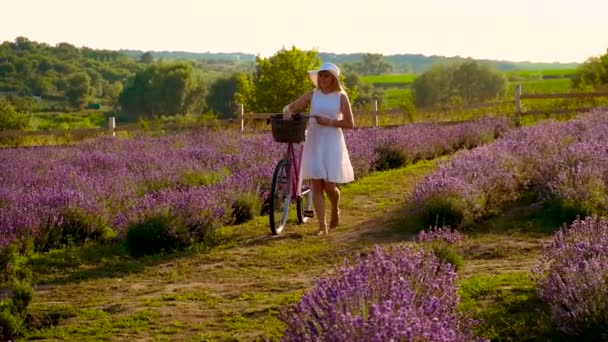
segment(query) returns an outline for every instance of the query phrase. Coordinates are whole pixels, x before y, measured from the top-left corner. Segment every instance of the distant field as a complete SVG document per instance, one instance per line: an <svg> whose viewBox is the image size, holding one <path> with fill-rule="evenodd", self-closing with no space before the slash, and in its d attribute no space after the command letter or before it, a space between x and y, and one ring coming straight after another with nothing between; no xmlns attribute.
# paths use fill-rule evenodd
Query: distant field
<svg viewBox="0 0 608 342"><path fill-rule="evenodd" d="M515 76L528 79L547 79L564 78L568 78L572 76L576 73L576 69L546 69L548 70L526 71L514 71L504 72L505 76L510 77Z"/></svg>
<svg viewBox="0 0 608 342"><path fill-rule="evenodd" d="M517 84L521 84L523 93L558 93L571 91L571 77L576 73L576 69L547 69L543 70L528 70L510 71L502 73L508 78L507 89L505 97L509 99L513 97L515 88ZM418 75L412 74L402 74L400 75L379 75L363 76L362 81L385 89L386 95L386 101L383 108L399 108L406 99L411 99L411 91L410 87Z"/></svg>
<svg viewBox="0 0 608 342"><path fill-rule="evenodd" d="M407 84L411 83L415 80L416 76L415 74L403 74L399 75L376 75L362 76L362 82L370 84Z"/></svg>
<svg viewBox="0 0 608 342"><path fill-rule="evenodd" d="M571 90L571 80L568 78L554 78L556 79L533 80L513 81L508 83L507 93L506 95L510 97L514 94L514 90L516 85L521 84L523 93L556 93L567 92Z"/></svg>
<svg viewBox="0 0 608 342"><path fill-rule="evenodd" d="M513 71L508 71L503 73L508 79L520 79L517 81L536 80L542 80L569 79L576 73L576 69L548 69L546 70L539 70L531 71L527 70ZM412 83L416 79L417 75L413 74L401 74L399 75L370 75L361 77L363 82L369 84L395 85L408 84Z"/></svg>
<svg viewBox="0 0 608 342"><path fill-rule="evenodd" d="M104 127L107 125L106 120L106 115L101 111L81 111L79 112L62 113L60 112L43 112L35 113L32 115L34 123L37 129L43 130L60 129L87 128L95 128Z"/></svg>

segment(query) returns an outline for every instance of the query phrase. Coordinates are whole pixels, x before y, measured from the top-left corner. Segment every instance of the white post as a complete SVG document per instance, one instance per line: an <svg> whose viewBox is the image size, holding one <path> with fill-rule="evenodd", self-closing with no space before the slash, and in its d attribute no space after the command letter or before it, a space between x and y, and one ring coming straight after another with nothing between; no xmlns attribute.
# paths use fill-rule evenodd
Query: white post
<svg viewBox="0 0 608 342"><path fill-rule="evenodd" d="M108 129L111 133L114 138L115 135L115 127L116 129L115 122L115 117L113 116L109 117L108 118Z"/></svg>
<svg viewBox="0 0 608 342"><path fill-rule="evenodd" d="M374 127L378 127L378 103L377 99L374 99L373 102L373 107L374 123Z"/></svg>
<svg viewBox="0 0 608 342"><path fill-rule="evenodd" d="M517 84L515 88L515 100L516 120L516 124L519 126L521 122L522 106L521 102L522 86L521 84Z"/></svg>
<svg viewBox="0 0 608 342"><path fill-rule="evenodd" d="M244 106L243 104L239 104L239 111L241 122L241 133L244 132Z"/></svg>

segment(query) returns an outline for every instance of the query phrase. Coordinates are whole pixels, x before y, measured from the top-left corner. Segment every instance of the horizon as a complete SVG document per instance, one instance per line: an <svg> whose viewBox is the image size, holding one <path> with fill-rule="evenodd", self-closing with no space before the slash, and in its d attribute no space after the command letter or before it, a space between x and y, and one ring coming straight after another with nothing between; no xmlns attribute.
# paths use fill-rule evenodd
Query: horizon
<svg viewBox="0 0 608 342"><path fill-rule="evenodd" d="M75 46L103 50L132 50L162 52L216 53L240 53L269 57L283 48L295 48L333 54L375 53L385 55L414 55L456 57L515 62L546 63L581 63L606 52L608 47L602 34L608 31L608 22L601 17L608 11L608 4L598 0L579 0L574 7L566 0L538 0L532 4L522 0L514 0L502 7L480 0L464 0L457 3L439 0L429 0L423 3L408 1L378 0L372 5L355 1L337 0L327 3L320 0L309 0L305 9L292 9L295 1L261 0L254 2L242 0L227 0L209 5L193 0L182 0L147 2L140 0L129 1L109 0L97 8L77 0L57 0L53 2L30 0L6 3L8 16L0 25L0 41L11 41L20 36L53 46L64 41Z"/></svg>

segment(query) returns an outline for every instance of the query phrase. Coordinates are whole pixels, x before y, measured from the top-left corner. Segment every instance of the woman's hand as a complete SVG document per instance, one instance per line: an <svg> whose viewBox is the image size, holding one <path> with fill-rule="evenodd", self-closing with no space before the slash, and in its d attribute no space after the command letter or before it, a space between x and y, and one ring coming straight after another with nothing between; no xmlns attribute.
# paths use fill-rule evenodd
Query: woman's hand
<svg viewBox="0 0 608 342"><path fill-rule="evenodd" d="M290 120L292 115L291 110L289 106L290 105L286 105L283 109L282 111L283 115L283 119L286 120Z"/></svg>
<svg viewBox="0 0 608 342"><path fill-rule="evenodd" d="M328 119L328 118L316 115L313 115L314 118L316 118L316 120L319 125L326 126L334 126L335 120Z"/></svg>

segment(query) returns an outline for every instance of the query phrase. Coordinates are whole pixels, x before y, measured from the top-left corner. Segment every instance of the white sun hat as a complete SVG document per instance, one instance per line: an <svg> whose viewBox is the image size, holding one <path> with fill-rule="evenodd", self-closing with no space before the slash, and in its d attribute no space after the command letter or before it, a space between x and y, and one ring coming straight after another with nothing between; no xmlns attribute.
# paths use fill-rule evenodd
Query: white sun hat
<svg viewBox="0 0 608 342"><path fill-rule="evenodd" d="M309 76L315 87L318 87L318 73L322 71L328 71L334 76L338 83L339 88L342 88L340 82L340 77L339 79L340 71L340 70L338 66L334 64L329 62L326 62L322 64L318 70L309 71Z"/></svg>

